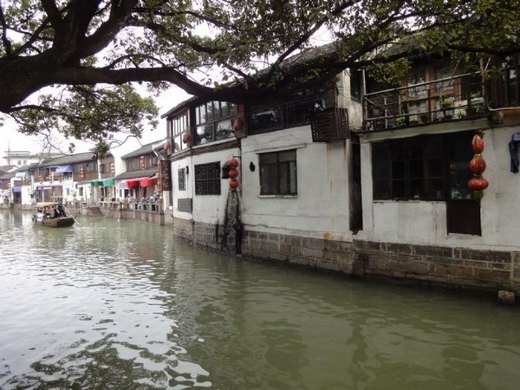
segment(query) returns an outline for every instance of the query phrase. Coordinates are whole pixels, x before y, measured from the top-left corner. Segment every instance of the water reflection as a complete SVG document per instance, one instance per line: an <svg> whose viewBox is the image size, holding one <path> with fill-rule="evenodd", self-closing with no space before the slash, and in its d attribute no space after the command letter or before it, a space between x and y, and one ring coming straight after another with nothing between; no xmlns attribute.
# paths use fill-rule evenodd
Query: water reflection
<svg viewBox="0 0 520 390"><path fill-rule="evenodd" d="M457 295L369 283L260 264L229 256L195 250L173 240L171 229L148 224L102 219L82 219L71 229L50 229L31 225L30 215L2 212L0 218L0 388L150 389L155 388L272 389L404 389L515 388L520 375L516 367L520 362L520 338L515 326L520 319L519 309L499 307L490 302Z"/></svg>

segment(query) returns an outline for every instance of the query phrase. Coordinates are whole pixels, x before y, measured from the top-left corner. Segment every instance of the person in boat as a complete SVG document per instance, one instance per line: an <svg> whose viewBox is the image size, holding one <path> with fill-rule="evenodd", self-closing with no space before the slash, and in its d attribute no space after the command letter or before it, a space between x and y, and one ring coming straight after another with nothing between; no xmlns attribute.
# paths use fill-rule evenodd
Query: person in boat
<svg viewBox="0 0 520 390"><path fill-rule="evenodd" d="M65 213L63 209L63 207L61 204L57 206L55 211L55 215L56 217L60 217L65 216Z"/></svg>
<svg viewBox="0 0 520 390"><path fill-rule="evenodd" d="M33 214L33 221L39 221L43 220L44 215L43 213L43 209L40 207L37 208L37 212L34 216Z"/></svg>

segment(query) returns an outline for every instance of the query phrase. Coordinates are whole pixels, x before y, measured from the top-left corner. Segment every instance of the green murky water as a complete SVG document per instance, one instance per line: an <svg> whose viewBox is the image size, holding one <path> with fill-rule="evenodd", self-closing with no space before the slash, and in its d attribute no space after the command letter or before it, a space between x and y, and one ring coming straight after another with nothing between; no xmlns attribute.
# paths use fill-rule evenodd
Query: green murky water
<svg viewBox="0 0 520 390"><path fill-rule="evenodd" d="M279 389L283 390L300 389L517 389L520 382L520 307L500 307L490 299L365 282L257 263L231 256L200 251L174 241L171 228L148 224L99 218L79 219L80 224L68 229L52 229L32 225L30 214L0 212L0 389L7 389Z"/></svg>

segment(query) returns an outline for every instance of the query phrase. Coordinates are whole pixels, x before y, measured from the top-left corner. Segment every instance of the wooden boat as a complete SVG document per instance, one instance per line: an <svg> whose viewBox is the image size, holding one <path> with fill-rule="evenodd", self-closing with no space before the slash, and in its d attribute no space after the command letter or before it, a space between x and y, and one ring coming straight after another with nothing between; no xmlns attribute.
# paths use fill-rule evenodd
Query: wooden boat
<svg viewBox="0 0 520 390"><path fill-rule="evenodd" d="M75 220L72 216L68 216L65 211L65 208L61 204L53 202L41 202L36 204L37 213L33 217L33 221L37 224L49 227L59 228L72 226L75 222Z"/></svg>

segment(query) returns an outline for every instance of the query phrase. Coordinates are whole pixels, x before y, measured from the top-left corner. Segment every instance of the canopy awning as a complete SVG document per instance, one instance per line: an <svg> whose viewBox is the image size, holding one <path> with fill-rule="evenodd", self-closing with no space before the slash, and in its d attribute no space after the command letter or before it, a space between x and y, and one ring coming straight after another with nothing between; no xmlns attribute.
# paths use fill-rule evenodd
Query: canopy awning
<svg viewBox="0 0 520 390"><path fill-rule="evenodd" d="M156 181L156 179L154 178L146 178L141 180L140 179L139 185L142 187L147 187L154 186Z"/></svg>
<svg viewBox="0 0 520 390"><path fill-rule="evenodd" d="M73 171L73 169L72 165L66 165L62 166L58 166L55 171L55 173L72 173Z"/></svg>
<svg viewBox="0 0 520 390"><path fill-rule="evenodd" d="M103 184L103 180L95 179L96 180L92 180L91 179L90 184L94 187L102 186Z"/></svg>
<svg viewBox="0 0 520 390"><path fill-rule="evenodd" d="M126 184L127 188L131 189L135 189L136 188L140 185L140 181L145 178L138 178L136 179L132 179L126 180Z"/></svg>
<svg viewBox="0 0 520 390"><path fill-rule="evenodd" d="M13 186L15 187L11 187L13 188L11 189L13 193L21 193L21 186Z"/></svg>
<svg viewBox="0 0 520 390"><path fill-rule="evenodd" d="M153 186L155 183L155 178L145 177L141 177L137 178L134 178L120 181L118 184L118 188L121 189L134 189L140 187L138 186L142 187ZM149 181L152 180L152 182Z"/></svg>
<svg viewBox="0 0 520 390"><path fill-rule="evenodd" d="M107 179L103 179L102 182L104 187L115 186L116 183L115 178L105 178Z"/></svg>

